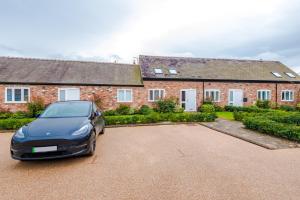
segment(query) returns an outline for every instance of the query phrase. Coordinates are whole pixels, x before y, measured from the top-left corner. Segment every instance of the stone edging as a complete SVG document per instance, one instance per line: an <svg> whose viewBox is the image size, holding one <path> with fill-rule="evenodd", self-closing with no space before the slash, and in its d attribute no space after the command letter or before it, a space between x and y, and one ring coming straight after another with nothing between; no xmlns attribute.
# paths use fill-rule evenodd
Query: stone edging
<svg viewBox="0 0 300 200"><path fill-rule="evenodd" d="M213 130L226 134L239 139L243 140L248 142L259 146L270 150L275 150L278 148L273 148L267 145L265 145L261 143L255 141L242 137L232 134L229 132L222 130L212 127L209 126L203 123L199 123L202 125Z"/></svg>

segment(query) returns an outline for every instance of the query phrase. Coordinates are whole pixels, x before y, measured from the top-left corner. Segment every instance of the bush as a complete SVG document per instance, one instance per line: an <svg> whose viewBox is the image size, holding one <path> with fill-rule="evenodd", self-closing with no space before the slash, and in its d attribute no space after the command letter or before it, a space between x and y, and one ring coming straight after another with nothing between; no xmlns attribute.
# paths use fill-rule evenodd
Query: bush
<svg viewBox="0 0 300 200"><path fill-rule="evenodd" d="M129 115L134 113L134 109L130 108L130 106L122 104L116 109L116 113L120 115Z"/></svg>
<svg viewBox="0 0 300 200"><path fill-rule="evenodd" d="M205 104L201 105L198 109L199 112L208 113L214 113L215 112L215 108L214 105L210 104Z"/></svg>
<svg viewBox="0 0 300 200"><path fill-rule="evenodd" d="M156 104L156 108L157 112L162 113L171 113L175 111L176 106L176 102L172 99L163 99L165 100L160 100L155 103Z"/></svg>
<svg viewBox="0 0 300 200"><path fill-rule="evenodd" d="M43 99L39 97L35 97L31 102L27 103L28 113L29 117L36 117L37 113L38 114L45 109L45 105Z"/></svg>
<svg viewBox="0 0 300 200"><path fill-rule="evenodd" d="M106 110L108 111L104 111L103 115L104 113L104 116L113 116L117 115L117 112L114 110Z"/></svg>
<svg viewBox="0 0 300 200"><path fill-rule="evenodd" d="M271 108L271 104L269 100L257 100L256 102L256 106L260 108L268 109Z"/></svg>
<svg viewBox="0 0 300 200"><path fill-rule="evenodd" d="M10 118L8 119L1 119L0 122L0 129L5 130L14 130L19 128L33 121L34 120L35 120L34 118L30 118L16 119Z"/></svg>
<svg viewBox="0 0 300 200"><path fill-rule="evenodd" d="M296 110L300 111L300 104L299 102L296 106Z"/></svg>
<svg viewBox="0 0 300 200"><path fill-rule="evenodd" d="M4 119L11 118L11 116L14 114L10 112L2 112L4 113L0 113L0 119Z"/></svg>
<svg viewBox="0 0 300 200"><path fill-rule="evenodd" d="M278 108L281 110L288 111L296 111L296 108L292 106L286 105L282 105Z"/></svg>
<svg viewBox="0 0 300 200"><path fill-rule="evenodd" d="M148 105L142 105L138 111L137 113L139 113L137 114L147 115L153 112L153 108L152 110Z"/></svg>
<svg viewBox="0 0 300 200"><path fill-rule="evenodd" d="M260 132L285 138L291 140L297 141L300 142L300 127L298 126L281 123L276 122L271 120L264 117L248 117L244 119L244 124L246 128L256 130Z"/></svg>
<svg viewBox="0 0 300 200"><path fill-rule="evenodd" d="M140 124L155 123L164 121L181 122L195 122L210 121L214 121L216 117L217 116L213 113L157 113L153 112L147 115L134 115L114 116L107 116L105 117L105 121L107 125L132 124Z"/></svg>
<svg viewBox="0 0 300 200"><path fill-rule="evenodd" d="M239 112L237 111L248 112L253 112L258 113L269 112L273 110L269 109L265 109L259 108L256 106L238 107L240 106L230 106L228 105L224 107L225 111L229 111L232 112L236 111Z"/></svg>
<svg viewBox="0 0 300 200"><path fill-rule="evenodd" d="M215 111L218 112L223 112L224 110L224 108L220 106L216 105L214 105Z"/></svg>

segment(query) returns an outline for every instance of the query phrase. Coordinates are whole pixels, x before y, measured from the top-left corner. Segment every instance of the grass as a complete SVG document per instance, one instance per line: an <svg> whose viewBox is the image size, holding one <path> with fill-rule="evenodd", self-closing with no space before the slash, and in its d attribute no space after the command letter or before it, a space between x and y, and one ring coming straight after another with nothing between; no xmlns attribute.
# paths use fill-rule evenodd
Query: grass
<svg viewBox="0 0 300 200"><path fill-rule="evenodd" d="M216 112L218 118L229 120L234 120L233 113L234 112Z"/></svg>

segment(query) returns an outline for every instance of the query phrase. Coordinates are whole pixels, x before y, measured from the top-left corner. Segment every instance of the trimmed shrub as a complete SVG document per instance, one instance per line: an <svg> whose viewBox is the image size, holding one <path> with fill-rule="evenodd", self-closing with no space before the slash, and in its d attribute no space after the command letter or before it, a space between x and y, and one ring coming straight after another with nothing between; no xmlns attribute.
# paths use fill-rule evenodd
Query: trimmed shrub
<svg viewBox="0 0 300 200"><path fill-rule="evenodd" d="M269 112L273 110L269 109L265 109L259 108L256 106L238 107L240 106L230 106L228 105L224 107L225 111L229 111L232 112L236 111L239 112L237 111L248 112L254 112L258 113Z"/></svg>
<svg viewBox="0 0 300 200"><path fill-rule="evenodd" d="M152 110L148 105L142 105L138 111L137 113L139 113L137 114L147 115L153 112L153 108Z"/></svg>
<svg viewBox="0 0 300 200"><path fill-rule="evenodd" d="M31 102L27 103L28 112L28 116L31 117L36 117L37 113L38 114L45 109L45 105L43 99L39 97L35 97Z"/></svg>
<svg viewBox="0 0 300 200"><path fill-rule="evenodd" d="M0 129L5 130L14 130L19 128L33 121L34 120L35 120L34 118L30 118L16 119L10 118L8 119L1 119L0 122Z"/></svg>
<svg viewBox="0 0 300 200"><path fill-rule="evenodd" d="M216 105L214 105L215 111L218 112L223 112L224 110L224 108L220 106Z"/></svg>
<svg viewBox="0 0 300 200"><path fill-rule="evenodd" d="M282 105L278 108L281 110L288 111L296 111L296 108L292 106L286 105Z"/></svg>
<svg viewBox="0 0 300 200"><path fill-rule="evenodd" d="M160 100L155 103L156 104L156 108L157 112L162 113L171 113L175 111L176 106L176 102L172 99L162 99L164 100Z"/></svg>
<svg viewBox="0 0 300 200"><path fill-rule="evenodd" d="M117 115L117 112L114 110L108 110L103 112L104 116L113 116Z"/></svg>
<svg viewBox="0 0 300 200"><path fill-rule="evenodd" d="M296 141L300 142L300 127L298 126L281 123L279 123L263 117L246 117L243 122L246 128L256 130L260 132L285 138L287 139Z"/></svg>
<svg viewBox="0 0 300 200"><path fill-rule="evenodd" d="M199 112L208 113L214 113L215 112L215 108L214 105L210 104L205 104L201 105L198 109Z"/></svg>
<svg viewBox="0 0 300 200"><path fill-rule="evenodd" d="M122 104L116 109L116 113L120 115L129 115L134 113L134 110L130 108L130 106Z"/></svg>
<svg viewBox="0 0 300 200"><path fill-rule="evenodd" d="M114 116L105 116L105 121L107 125L129 124L140 124L155 123L164 121L181 122L192 122L213 121L216 119L216 115L213 113L157 113L153 112L147 115L134 115Z"/></svg>
<svg viewBox="0 0 300 200"><path fill-rule="evenodd" d="M174 112L175 113L183 113L184 112L184 108L180 107L182 106L176 105Z"/></svg>
<svg viewBox="0 0 300 200"><path fill-rule="evenodd" d="M257 100L256 102L256 106L260 108L268 109L272 107L270 106L271 104L269 100Z"/></svg>

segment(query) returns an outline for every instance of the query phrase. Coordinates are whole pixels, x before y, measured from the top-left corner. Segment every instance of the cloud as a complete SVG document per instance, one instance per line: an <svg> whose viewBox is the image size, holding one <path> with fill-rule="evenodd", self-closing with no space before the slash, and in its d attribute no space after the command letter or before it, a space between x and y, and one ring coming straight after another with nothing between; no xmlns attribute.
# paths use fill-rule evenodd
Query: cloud
<svg viewBox="0 0 300 200"><path fill-rule="evenodd" d="M12 0L4 3L0 8L0 22L3 28L0 34L0 43L17 49L26 56L53 57L87 60L94 60L109 61L116 56L122 62L132 62L133 58L139 54L168 55L174 56L242 58L279 60L292 67L300 65L300 12L300 4L295 0L286 1L282 0L229 0L225 1L217 0L154 0L150 1L136 0L87 1L79 0L49 0L39 1L29 0L25 1L17 0ZM7 49L8 54L16 54L18 53Z"/></svg>

